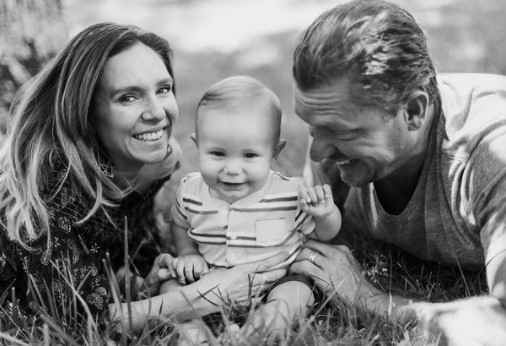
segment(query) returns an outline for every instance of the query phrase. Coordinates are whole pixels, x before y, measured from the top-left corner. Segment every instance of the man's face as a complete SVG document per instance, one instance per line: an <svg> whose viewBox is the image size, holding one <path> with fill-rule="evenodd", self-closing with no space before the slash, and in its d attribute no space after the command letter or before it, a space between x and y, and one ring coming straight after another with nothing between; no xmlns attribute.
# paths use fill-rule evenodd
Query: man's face
<svg viewBox="0 0 506 346"><path fill-rule="evenodd" d="M332 160L339 168L342 180L346 183L353 186L362 186L368 183L383 179L400 167L405 162L405 157L409 146L407 142L408 131L406 123L402 114L387 115L383 110L371 107L358 106L352 103L349 94L349 82L346 77L330 85L303 92L295 86L295 113L310 126L310 132L313 139L310 152L311 159L315 161L326 159Z"/></svg>

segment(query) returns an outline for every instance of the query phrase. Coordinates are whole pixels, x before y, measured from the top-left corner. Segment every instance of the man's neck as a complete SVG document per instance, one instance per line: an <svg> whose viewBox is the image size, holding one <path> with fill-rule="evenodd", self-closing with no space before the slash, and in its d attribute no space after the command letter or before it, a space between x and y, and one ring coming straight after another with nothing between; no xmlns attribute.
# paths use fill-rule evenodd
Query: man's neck
<svg viewBox="0 0 506 346"><path fill-rule="evenodd" d="M414 145L412 151L406 156L407 158L402 166L384 178L374 183L376 193L381 204L387 213L398 215L404 210L413 196L419 181L429 149L431 132L436 118L435 106L431 105L427 111L427 119L424 124L424 128L421 130L419 139L416 145Z"/></svg>

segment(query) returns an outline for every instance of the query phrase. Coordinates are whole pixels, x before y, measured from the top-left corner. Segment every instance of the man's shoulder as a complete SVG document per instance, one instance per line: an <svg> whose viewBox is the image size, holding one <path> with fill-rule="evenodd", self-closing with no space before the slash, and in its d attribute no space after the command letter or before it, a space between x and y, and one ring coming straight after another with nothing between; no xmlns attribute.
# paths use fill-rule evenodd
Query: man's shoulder
<svg viewBox="0 0 506 346"><path fill-rule="evenodd" d="M440 86L447 86L455 89L464 90L469 90L478 88L482 88L486 90L492 90L496 89L501 90L506 90L506 76L496 74L474 73L440 73L438 76L438 82Z"/></svg>
<svg viewBox="0 0 506 346"><path fill-rule="evenodd" d="M459 141L464 138L474 138L479 134L488 132L491 127L506 126L505 122L506 116L506 76L487 74L441 74L438 79L441 93L443 114L445 120L444 135L450 142Z"/></svg>

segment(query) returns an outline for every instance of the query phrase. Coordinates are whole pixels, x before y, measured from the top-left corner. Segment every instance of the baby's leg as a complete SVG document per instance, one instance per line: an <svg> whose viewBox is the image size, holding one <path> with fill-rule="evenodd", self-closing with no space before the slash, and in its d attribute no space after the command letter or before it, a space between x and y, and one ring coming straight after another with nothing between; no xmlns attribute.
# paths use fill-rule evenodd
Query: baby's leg
<svg viewBox="0 0 506 346"><path fill-rule="evenodd" d="M312 290L306 282L301 281L295 280L284 281L273 288L268 295L267 302L256 311L252 319L246 323L242 330L246 337L256 332L266 332L274 339L282 337L288 330L295 319L306 316L308 307L313 305L315 299Z"/></svg>

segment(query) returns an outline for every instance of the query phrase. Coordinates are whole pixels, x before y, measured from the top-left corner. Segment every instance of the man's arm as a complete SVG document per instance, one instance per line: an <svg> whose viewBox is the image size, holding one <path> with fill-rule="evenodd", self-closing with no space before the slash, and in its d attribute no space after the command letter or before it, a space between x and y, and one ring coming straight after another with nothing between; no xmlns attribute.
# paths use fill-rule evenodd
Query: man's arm
<svg viewBox="0 0 506 346"><path fill-rule="evenodd" d="M486 268L487 276L487 281L491 296L502 300L506 303L506 250L501 252L489 261Z"/></svg>
<svg viewBox="0 0 506 346"><path fill-rule="evenodd" d="M477 297L446 303L431 303L420 301L416 301L403 297L388 294L374 287L366 278L363 270L346 246L325 244L314 240L309 240L290 268L291 272L309 275L313 278L316 284L327 296L338 296L354 306L369 312L385 316L403 325L414 322L418 323L418 330L423 337L432 340L440 339L440 345L506 345L506 312L498 298L489 296ZM308 259L314 251L316 255L312 262Z"/></svg>

